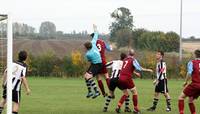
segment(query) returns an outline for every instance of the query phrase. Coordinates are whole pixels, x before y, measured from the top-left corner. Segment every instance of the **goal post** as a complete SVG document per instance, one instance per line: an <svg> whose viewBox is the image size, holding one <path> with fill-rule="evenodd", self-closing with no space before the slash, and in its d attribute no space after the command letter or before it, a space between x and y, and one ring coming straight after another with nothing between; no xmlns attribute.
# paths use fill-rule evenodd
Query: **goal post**
<svg viewBox="0 0 200 114"><path fill-rule="evenodd" d="M12 114L12 71L13 55L13 33L12 28L13 30L12 25L12 16L9 14L0 14L0 21L6 20L7 24L7 32L6 30L7 34L7 66L6 64L7 68L7 86L6 84L7 88L7 114Z"/></svg>

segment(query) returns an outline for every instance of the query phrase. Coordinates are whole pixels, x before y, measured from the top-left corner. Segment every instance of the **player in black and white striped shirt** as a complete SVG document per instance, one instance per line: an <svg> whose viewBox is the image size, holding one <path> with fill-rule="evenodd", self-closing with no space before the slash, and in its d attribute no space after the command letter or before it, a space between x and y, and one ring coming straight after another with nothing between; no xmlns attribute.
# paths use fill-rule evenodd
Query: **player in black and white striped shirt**
<svg viewBox="0 0 200 114"><path fill-rule="evenodd" d="M166 110L168 112L172 111L171 110L170 96L168 92L167 80L166 73L167 72L166 61L165 63L163 59L164 57L164 52L160 51L158 51L156 55L156 58L158 62L156 66L156 80L153 82L155 86L155 92L154 97L153 106L146 110L151 111L155 111L159 98L160 93L161 93L165 96L167 105Z"/></svg>
<svg viewBox="0 0 200 114"><path fill-rule="evenodd" d="M123 64L123 60L127 57L127 55L123 53L121 53L120 58L120 60L114 60L110 62L109 61L106 65L107 68L112 68L112 74L110 78L109 92L109 96L106 97L105 105L103 111L106 112L107 112L107 111L109 104L110 103L112 98L114 98L114 92L117 86L120 90L120 87L118 85L118 81L121 69ZM129 97L127 97L125 101L125 112L131 112L131 111L129 107Z"/></svg>
<svg viewBox="0 0 200 114"><path fill-rule="evenodd" d="M26 79L27 65L23 62L26 60L27 56L27 55L26 51L20 51L18 55L18 61L13 63L12 65L13 69L11 70L13 70L12 75L13 76L12 83L12 93L13 109L13 114L18 114L20 101L21 93L21 88L22 82L25 87L27 94L28 96L30 93L30 91L27 80ZM7 93L6 82L6 70L3 77L3 86L2 84L3 90L3 98L0 103L0 114L1 114L5 104L6 104Z"/></svg>

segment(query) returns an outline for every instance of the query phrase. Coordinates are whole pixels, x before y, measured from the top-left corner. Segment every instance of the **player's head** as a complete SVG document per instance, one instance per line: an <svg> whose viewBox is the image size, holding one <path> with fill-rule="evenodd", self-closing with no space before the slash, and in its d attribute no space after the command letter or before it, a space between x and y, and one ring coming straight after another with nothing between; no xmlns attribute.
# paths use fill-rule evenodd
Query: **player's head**
<svg viewBox="0 0 200 114"><path fill-rule="evenodd" d="M164 52L160 50L158 50L156 55L156 59L159 60L163 58L164 56Z"/></svg>
<svg viewBox="0 0 200 114"><path fill-rule="evenodd" d="M200 49L196 49L198 50L195 50L195 53L194 51L196 58L200 58Z"/></svg>
<svg viewBox="0 0 200 114"><path fill-rule="evenodd" d="M91 33L90 36L92 39L94 37L94 33Z"/></svg>
<svg viewBox="0 0 200 114"><path fill-rule="evenodd" d="M23 50L19 52L18 55L18 60L21 61L25 61L27 59L27 55L28 55L26 51Z"/></svg>
<svg viewBox="0 0 200 114"><path fill-rule="evenodd" d="M87 50L90 50L92 47L92 43L88 41L88 43L87 41L84 45Z"/></svg>
<svg viewBox="0 0 200 114"><path fill-rule="evenodd" d="M130 56L134 56L135 54L135 50L133 49L129 49L128 55L129 53Z"/></svg>
<svg viewBox="0 0 200 114"><path fill-rule="evenodd" d="M120 56L120 60L124 60L127 56L125 53L121 53Z"/></svg>

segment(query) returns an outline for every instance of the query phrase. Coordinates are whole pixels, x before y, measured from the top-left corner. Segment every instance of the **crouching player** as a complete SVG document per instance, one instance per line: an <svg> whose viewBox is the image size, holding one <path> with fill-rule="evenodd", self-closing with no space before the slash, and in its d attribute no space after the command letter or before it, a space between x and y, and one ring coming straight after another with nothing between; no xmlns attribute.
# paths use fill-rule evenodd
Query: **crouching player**
<svg viewBox="0 0 200 114"><path fill-rule="evenodd" d="M27 57L27 53L24 51L20 51L18 55L18 61L14 63L13 64L13 71L12 75L13 73L12 85L13 89L12 87L12 95L13 107L12 114L18 114L20 104L21 92L21 84L23 83L24 86L26 90L28 96L30 93L30 91L28 83L26 78L27 66L24 62L25 61ZM6 79L7 78L6 71L4 72L3 81L3 86L2 84L3 90L3 98L0 102L0 114L1 114L6 103L7 94Z"/></svg>
<svg viewBox="0 0 200 114"><path fill-rule="evenodd" d="M98 37L97 29L95 25L93 25L94 33L94 34L93 38L91 42L86 42L84 45L87 51L85 57L86 55L87 60L91 63L90 67L89 67L84 76L86 84L88 89L88 93L86 97L88 98L92 97L93 99L100 95L100 92L99 92L94 80L92 78L97 75L100 74L101 71L103 66L102 63L101 57L97 47L96 48L96 44ZM94 90L94 95L92 90L92 89Z"/></svg>
<svg viewBox="0 0 200 114"><path fill-rule="evenodd" d="M151 111L155 111L156 109L157 103L158 105L159 97L160 93L161 93L165 96L166 100L167 108L166 106L166 111L169 112L171 111L170 94L169 96L167 81L166 70L166 64L163 59L164 59L164 52L162 51L158 51L156 55L156 58L158 62L156 68L156 73L157 77L155 81L153 82L155 86L155 91L153 103L153 106L146 110Z"/></svg>
<svg viewBox="0 0 200 114"><path fill-rule="evenodd" d="M129 55L125 60L124 58L123 63L119 78L119 86L123 89L123 93L124 93L119 102L118 101L118 105L115 112L120 113L120 109L123 104L123 103L129 95L128 92L128 90L130 90L132 94L132 98L134 109L134 114L140 114L140 111L138 105L138 95L137 90L134 83L132 79L132 76L133 72L138 71L145 71L154 72L150 69L142 68L134 57L135 53L136 52L133 49L129 50ZM141 75L137 73L137 76L139 76Z"/></svg>
<svg viewBox="0 0 200 114"><path fill-rule="evenodd" d="M184 87L185 87L183 91L179 97L178 105L179 109L179 113L182 114L184 114L184 99L187 97L189 97L189 106L191 113L192 114L196 114L195 107L194 102L193 104L194 99L197 99L200 95L200 50L196 50L195 53L196 58L188 63L188 71L185 83L184 82ZM189 84L188 84L190 79L192 79L192 82Z"/></svg>
<svg viewBox="0 0 200 114"><path fill-rule="evenodd" d="M110 78L109 92L109 96L106 97L106 99L104 107L103 112L107 112L109 105L111 101L115 96L114 97L114 92L117 86L120 90L121 89L119 85L118 86L119 75L123 64L123 60L128 56L124 53L121 53L120 58L120 60L115 60L107 63L106 66L108 68L112 68L112 74ZM130 108L129 107L129 96L128 96L125 101L125 112L131 112Z"/></svg>

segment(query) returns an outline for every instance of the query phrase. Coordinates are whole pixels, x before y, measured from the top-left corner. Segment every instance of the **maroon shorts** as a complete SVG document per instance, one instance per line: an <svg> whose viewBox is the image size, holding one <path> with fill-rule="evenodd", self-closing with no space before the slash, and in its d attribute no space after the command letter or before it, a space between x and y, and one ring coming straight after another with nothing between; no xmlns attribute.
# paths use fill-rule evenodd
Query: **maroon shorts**
<svg viewBox="0 0 200 114"><path fill-rule="evenodd" d="M132 79L119 79L119 85L121 89L131 89L135 87L135 85Z"/></svg>
<svg viewBox="0 0 200 114"><path fill-rule="evenodd" d="M194 97L192 98L197 99L200 95L200 85L198 84L192 83L188 85L183 91L184 94L189 97Z"/></svg>
<svg viewBox="0 0 200 114"><path fill-rule="evenodd" d="M103 64L102 70L101 70L100 74L104 74L108 73L106 66L106 62L102 62Z"/></svg>

